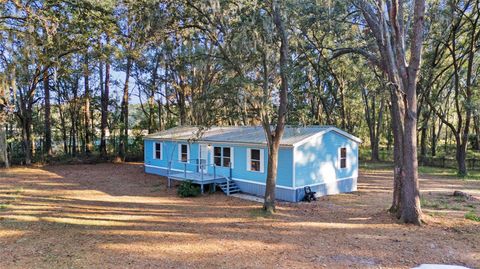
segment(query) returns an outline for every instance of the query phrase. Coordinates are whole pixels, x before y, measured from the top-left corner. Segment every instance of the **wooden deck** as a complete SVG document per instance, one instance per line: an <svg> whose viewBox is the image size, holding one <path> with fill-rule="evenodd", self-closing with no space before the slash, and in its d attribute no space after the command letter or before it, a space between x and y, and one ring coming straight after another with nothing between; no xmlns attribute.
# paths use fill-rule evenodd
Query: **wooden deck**
<svg viewBox="0 0 480 269"><path fill-rule="evenodd" d="M203 173L203 177L201 173L195 172L176 172L171 174L168 176L172 179L183 181L191 181L194 183L200 184L221 183L227 181L226 177L219 175L213 176L215 175Z"/></svg>
<svg viewBox="0 0 480 269"><path fill-rule="evenodd" d="M215 175L204 173L203 174L199 172L173 172L168 175L168 186L170 189L171 185L171 180L184 181L191 181L192 183L199 184L201 187L201 191L203 194L204 186L204 185L215 184L223 183L227 181L227 177L220 175Z"/></svg>

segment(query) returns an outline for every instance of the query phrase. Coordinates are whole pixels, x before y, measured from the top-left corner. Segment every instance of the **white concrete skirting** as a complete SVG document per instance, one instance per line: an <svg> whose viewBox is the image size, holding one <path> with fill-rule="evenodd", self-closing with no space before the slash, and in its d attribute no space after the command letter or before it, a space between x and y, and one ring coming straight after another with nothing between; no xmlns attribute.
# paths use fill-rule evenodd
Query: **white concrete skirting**
<svg viewBox="0 0 480 269"><path fill-rule="evenodd" d="M260 197L255 196L246 194L244 193L236 193L229 196L231 196L245 200L261 203L265 202L264 201L264 199Z"/></svg>

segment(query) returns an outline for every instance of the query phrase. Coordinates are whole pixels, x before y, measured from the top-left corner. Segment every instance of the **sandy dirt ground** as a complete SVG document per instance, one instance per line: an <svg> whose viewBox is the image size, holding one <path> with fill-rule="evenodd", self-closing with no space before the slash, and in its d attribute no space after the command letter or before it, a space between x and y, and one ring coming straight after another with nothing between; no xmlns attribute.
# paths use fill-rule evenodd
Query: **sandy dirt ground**
<svg viewBox="0 0 480 269"><path fill-rule="evenodd" d="M391 200L392 174L388 171L361 171L358 192L325 197L314 203L278 203L278 213L273 216L264 216L259 209L261 204L226 196L219 192L195 198L178 198L174 189L167 189L164 178L144 174L141 164L99 164L95 165L66 165L0 170L0 268L408 268L423 263L447 263L480 268L480 222L464 219L465 213L472 210L479 214L480 181L464 181L456 179L421 177L422 200L428 207L424 209L426 224L422 227L398 224L386 211ZM449 196L456 190L463 190L475 196L467 201Z"/></svg>

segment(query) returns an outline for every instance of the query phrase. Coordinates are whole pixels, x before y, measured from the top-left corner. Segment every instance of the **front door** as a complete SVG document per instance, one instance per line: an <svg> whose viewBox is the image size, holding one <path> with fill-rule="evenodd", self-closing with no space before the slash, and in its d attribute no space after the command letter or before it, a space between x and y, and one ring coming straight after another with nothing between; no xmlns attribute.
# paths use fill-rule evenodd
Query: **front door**
<svg viewBox="0 0 480 269"><path fill-rule="evenodd" d="M199 153L200 165L199 170L205 173L207 172L208 166L207 168L208 150L208 146L206 145L201 144L200 147L200 155Z"/></svg>

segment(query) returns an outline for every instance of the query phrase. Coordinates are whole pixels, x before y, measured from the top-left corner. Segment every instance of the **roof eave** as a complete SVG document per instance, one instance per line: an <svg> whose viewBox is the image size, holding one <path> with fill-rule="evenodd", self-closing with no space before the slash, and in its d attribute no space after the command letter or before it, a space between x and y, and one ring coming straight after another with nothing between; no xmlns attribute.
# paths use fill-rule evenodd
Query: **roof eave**
<svg viewBox="0 0 480 269"><path fill-rule="evenodd" d="M165 141L182 142L186 142L191 141L189 142L206 143L228 144L237 145L245 145L262 146L266 147L268 143L264 142L263 143L245 142L236 142L228 141L214 140L210 140L194 139L196 140L186 139L166 138L145 137L144 136L143 140L158 140ZM280 144L281 147L290 147L288 148L294 147L294 144Z"/></svg>
<svg viewBox="0 0 480 269"><path fill-rule="evenodd" d="M330 127L326 129L307 137L297 142L292 145L293 147L297 147L305 143L311 139L315 137L321 136L331 131L333 131L359 144L363 143L361 139L350 134L338 128L334 127Z"/></svg>

